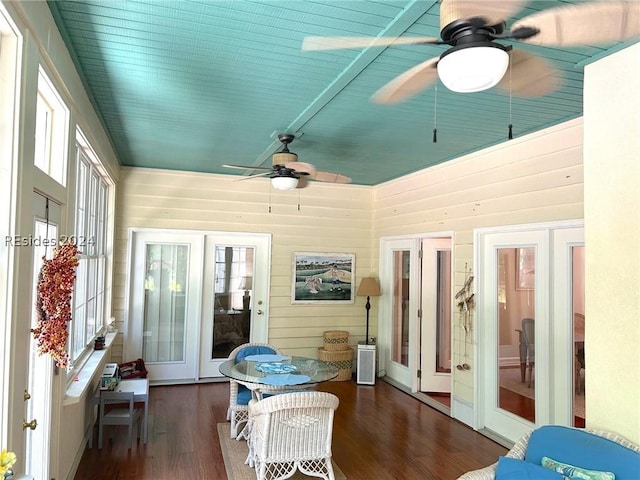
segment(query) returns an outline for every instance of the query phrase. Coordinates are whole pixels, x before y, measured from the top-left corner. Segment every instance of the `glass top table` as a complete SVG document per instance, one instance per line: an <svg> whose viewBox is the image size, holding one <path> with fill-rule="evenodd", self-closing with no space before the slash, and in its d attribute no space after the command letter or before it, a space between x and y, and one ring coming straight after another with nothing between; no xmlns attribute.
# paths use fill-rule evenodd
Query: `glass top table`
<svg viewBox="0 0 640 480"><path fill-rule="evenodd" d="M260 361L244 360L237 363L232 359L221 364L220 370L222 374L239 382L251 389L269 390L281 388L291 389L292 387L303 388L308 388L318 383L330 380L338 376L339 372L337 368L326 362L316 359L297 356L291 356L279 361ZM267 379L275 382L267 384Z"/></svg>

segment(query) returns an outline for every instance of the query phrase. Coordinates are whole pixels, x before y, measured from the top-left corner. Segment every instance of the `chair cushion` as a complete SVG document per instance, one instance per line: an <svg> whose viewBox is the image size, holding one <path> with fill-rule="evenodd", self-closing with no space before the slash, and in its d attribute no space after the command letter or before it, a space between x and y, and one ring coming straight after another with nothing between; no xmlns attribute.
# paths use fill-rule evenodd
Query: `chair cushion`
<svg viewBox="0 0 640 480"><path fill-rule="evenodd" d="M246 387L242 385L238 385L238 390L237 399L236 403L239 405L248 405L248 404L252 397L252 394L250 390Z"/></svg>
<svg viewBox="0 0 640 480"><path fill-rule="evenodd" d="M615 475L611 472L607 472L591 470L588 470L564 463L558 462L548 457L542 457L542 466L559 473L571 479L586 480L615 480Z"/></svg>
<svg viewBox="0 0 640 480"><path fill-rule="evenodd" d="M247 356L251 355L264 354L274 354L276 353L274 349L270 347L266 346L249 346L244 348L237 353L235 359L235 363L238 363L244 360Z"/></svg>
<svg viewBox="0 0 640 480"><path fill-rule="evenodd" d="M640 469L640 454L609 439L578 429L554 425L546 425L534 430L528 443L525 460L538 465L542 465L542 458L546 456L552 458L557 461L588 470L614 472L616 480L638 480Z"/></svg>
<svg viewBox="0 0 640 480"><path fill-rule="evenodd" d="M563 480L564 477L560 474L538 465L521 460L507 457L499 457L499 459L495 475L495 480Z"/></svg>

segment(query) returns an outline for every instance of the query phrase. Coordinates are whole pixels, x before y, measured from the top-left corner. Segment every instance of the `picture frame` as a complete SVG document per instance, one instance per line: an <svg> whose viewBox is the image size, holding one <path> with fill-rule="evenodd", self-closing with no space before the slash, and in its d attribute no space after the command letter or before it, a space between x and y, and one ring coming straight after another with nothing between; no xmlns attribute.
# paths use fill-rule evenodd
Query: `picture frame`
<svg viewBox="0 0 640 480"><path fill-rule="evenodd" d="M535 290L535 247L527 247L525 248L516 248L516 281L515 290Z"/></svg>
<svg viewBox="0 0 640 480"><path fill-rule="evenodd" d="M349 253L333 253L293 252L293 272L291 296L291 304L316 304L321 303L330 304L353 303L355 296L355 254Z"/></svg>

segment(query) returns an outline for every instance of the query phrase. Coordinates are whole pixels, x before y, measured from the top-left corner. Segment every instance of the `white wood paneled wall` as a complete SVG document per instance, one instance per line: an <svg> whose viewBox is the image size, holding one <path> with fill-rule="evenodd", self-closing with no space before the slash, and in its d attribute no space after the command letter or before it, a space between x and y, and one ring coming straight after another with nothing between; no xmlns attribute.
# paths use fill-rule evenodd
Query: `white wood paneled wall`
<svg viewBox="0 0 640 480"><path fill-rule="evenodd" d="M583 218L583 124L580 118L454 160L386 183L375 188L373 200L374 230L374 257L379 258L379 239L386 236L411 235L450 231L454 232L454 247L453 258L455 273L453 292L459 291L465 281L465 267L473 267L473 229L482 227L521 224ZM454 371L454 395L468 402L473 402L473 364L471 371ZM461 328L454 328L453 364L459 364L464 351L464 336ZM469 339L468 352L472 352L473 347ZM474 315L475 322L483 321Z"/></svg>
<svg viewBox="0 0 640 480"><path fill-rule="evenodd" d="M362 276L368 276L372 270L371 242L372 238L371 187L326 184L314 181L308 188L289 192L276 192L265 178L240 181L238 176L218 175L135 168L122 168L117 204L115 251L114 313L119 331L123 329L128 229L134 227L180 229L210 231L272 233L269 328L269 341L287 353L316 357L318 348L323 345L323 331L337 329L349 331L351 345L364 338L365 322L364 299L357 297L353 304L326 305L291 305L291 284L293 272L293 252L327 252L356 253L356 288ZM122 356L122 341L114 351L115 356Z"/></svg>

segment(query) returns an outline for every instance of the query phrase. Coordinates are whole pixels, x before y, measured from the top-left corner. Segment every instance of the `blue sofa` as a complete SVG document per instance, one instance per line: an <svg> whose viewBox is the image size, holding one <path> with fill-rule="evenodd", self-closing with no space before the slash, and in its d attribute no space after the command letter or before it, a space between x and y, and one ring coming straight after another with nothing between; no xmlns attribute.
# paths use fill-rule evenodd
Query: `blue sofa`
<svg viewBox="0 0 640 480"><path fill-rule="evenodd" d="M548 425L537 428L519 440L506 455L490 466L464 474L457 480L562 480L569 479L592 480L640 480L640 447L612 432L580 429L556 425Z"/></svg>

